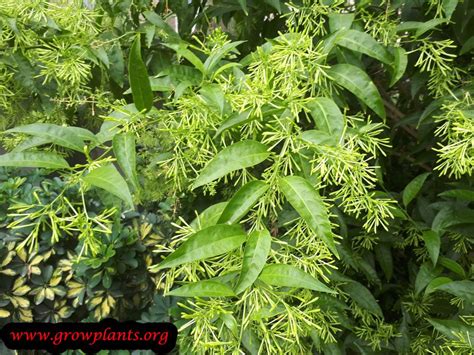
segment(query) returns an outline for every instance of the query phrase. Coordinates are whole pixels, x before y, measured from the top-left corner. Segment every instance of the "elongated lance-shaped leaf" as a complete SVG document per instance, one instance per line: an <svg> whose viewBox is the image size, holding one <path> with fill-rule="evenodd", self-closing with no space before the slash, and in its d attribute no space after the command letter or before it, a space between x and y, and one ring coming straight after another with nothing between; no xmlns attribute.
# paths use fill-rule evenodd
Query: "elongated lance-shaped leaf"
<svg viewBox="0 0 474 355"><path fill-rule="evenodd" d="M338 37L337 45L365 54L382 62L390 66L393 61L393 57L389 51L385 47L379 43L371 36L364 32L350 29L346 31L345 30L342 36Z"/></svg>
<svg viewBox="0 0 474 355"><path fill-rule="evenodd" d="M318 129L325 132L334 137L336 141L339 140L342 135L344 128L345 123L344 121L344 117L340 110L333 100L328 98L322 97L318 97L320 98L315 98L308 102L307 107L311 110L311 115Z"/></svg>
<svg viewBox="0 0 474 355"><path fill-rule="evenodd" d="M403 75L405 73L408 61L407 55L405 50L401 47L394 47L393 50L394 56L394 60L393 64L391 68L391 78L389 86L391 87L397 82L398 82Z"/></svg>
<svg viewBox="0 0 474 355"><path fill-rule="evenodd" d="M364 286L360 283L356 281L350 281L345 284L341 287L344 291L348 293L351 298L356 304L374 314L379 316L383 316L382 310L374 297L370 291Z"/></svg>
<svg viewBox="0 0 474 355"><path fill-rule="evenodd" d="M222 283L216 281L208 280L204 280L193 283L190 283L182 286L169 292L167 295L171 296L190 297L228 297L235 296L234 291L228 286Z"/></svg>
<svg viewBox="0 0 474 355"><path fill-rule="evenodd" d="M85 143L79 134L78 135L79 130L74 130L69 127L46 123L36 123L32 124L16 127L6 131L8 133L21 133L43 138L54 144L81 152L83 152ZM80 133L86 131L94 135L85 129L80 129Z"/></svg>
<svg viewBox="0 0 474 355"><path fill-rule="evenodd" d="M249 236L246 242L242 267L239 279L235 288L235 293L239 294L252 285L257 278L264 267L271 248L271 236L268 230L261 230L259 231L253 231Z"/></svg>
<svg viewBox="0 0 474 355"><path fill-rule="evenodd" d="M141 50L140 37L139 33L131 46L128 66L130 85L135 106L140 111L149 111L153 104L153 93L150 84L146 67L141 56Z"/></svg>
<svg viewBox="0 0 474 355"><path fill-rule="evenodd" d="M150 269L155 270L174 267L187 263L195 261L202 260L226 253L241 246L246 239L246 235L241 228L237 225L218 224L201 230L190 237L174 252L168 256L165 260Z"/></svg>
<svg viewBox="0 0 474 355"><path fill-rule="evenodd" d="M231 224L239 222L242 217L251 209L258 200L267 190L269 186L263 181L256 180L248 183L241 187L230 200L219 219L218 223L226 223Z"/></svg>
<svg viewBox="0 0 474 355"><path fill-rule="evenodd" d="M114 136L113 141L113 146L114 154L128 182L132 185L135 190L139 190L139 184L137 175L136 170L136 162L135 139L133 133L122 133Z"/></svg>
<svg viewBox="0 0 474 355"><path fill-rule="evenodd" d="M336 64L330 68L327 72L334 80L338 84L351 92L370 108L379 116L383 119L385 119L386 115L382 99L376 87L367 74L361 69L353 65L347 64Z"/></svg>
<svg viewBox="0 0 474 355"><path fill-rule="evenodd" d="M434 265L436 266L440 250L441 241L438 233L434 231L430 230L423 232L422 237L431 259Z"/></svg>
<svg viewBox="0 0 474 355"><path fill-rule="evenodd" d="M427 172L419 175L409 182L403 191L402 196L403 204L406 206L415 198L423 186L427 178L431 173Z"/></svg>
<svg viewBox="0 0 474 355"><path fill-rule="evenodd" d="M302 133L299 138L305 142L315 146L321 145L325 145L336 146L338 142L338 140L333 136L326 132L319 130L309 130L302 132Z"/></svg>
<svg viewBox="0 0 474 355"><path fill-rule="evenodd" d="M295 176L290 176L280 179L280 188L288 201L304 220L310 228L327 246L338 258L339 256L334 241L328 214L325 206L319 194L307 180L301 177Z"/></svg>
<svg viewBox="0 0 474 355"><path fill-rule="evenodd" d="M82 177L84 181L89 184L107 191L123 200L129 208L133 208L133 202L131 194L127 184L124 179L117 170L114 165L108 164L92 170L88 175Z"/></svg>
<svg viewBox="0 0 474 355"><path fill-rule="evenodd" d="M195 188L209 183L234 171L250 167L260 163L266 159L267 159L270 154L265 145L259 142L251 140L246 140L234 144L225 148L221 151L207 164L193 184L193 188Z"/></svg>
<svg viewBox="0 0 474 355"><path fill-rule="evenodd" d="M251 110L247 110L241 113L235 113L229 117L226 121L224 121L221 125L216 131L214 138L221 134L224 131L234 127L238 126L251 120L253 119L250 117Z"/></svg>
<svg viewBox="0 0 474 355"><path fill-rule="evenodd" d="M17 167L34 167L39 168L60 169L64 169L69 168L69 166L65 159L59 155L55 153L49 152L18 152L16 153L7 153L0 156L0 166Z"/></svg>
<svg viewBox="0 0 474 355"><path fill-rule="evenodd" d="M275 286L287 287L304 288L310 289L316 291L328 293L337 293L306 272L292 265L280 264L272 264L265 266L259 277L259 279L270 285Z"/></svg>

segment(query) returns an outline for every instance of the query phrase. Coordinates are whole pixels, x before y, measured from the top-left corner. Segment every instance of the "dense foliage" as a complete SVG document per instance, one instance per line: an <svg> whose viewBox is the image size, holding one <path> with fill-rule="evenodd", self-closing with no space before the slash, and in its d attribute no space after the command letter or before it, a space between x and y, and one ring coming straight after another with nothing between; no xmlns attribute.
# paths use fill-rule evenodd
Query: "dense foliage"
<svg viewBox="0 0 474 355"><path fill-rule="evenodd" d="M474 337L474 204L474 113L473 102L474 4L468 0L369 1L319 0L131 1L18 1L4 1L0 7L0 114L5 152L0 160L0 236L0 321L89 321L112 317L120 320L171 321L179 327L178 353L286 354L403 353L472 353Z"/></svg>

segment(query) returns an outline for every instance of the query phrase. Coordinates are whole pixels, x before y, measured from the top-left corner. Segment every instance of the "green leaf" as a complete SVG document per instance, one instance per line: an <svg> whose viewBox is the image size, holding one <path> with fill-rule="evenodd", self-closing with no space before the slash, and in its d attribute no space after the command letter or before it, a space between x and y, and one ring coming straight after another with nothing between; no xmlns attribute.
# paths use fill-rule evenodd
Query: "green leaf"
<svg viewBox="0 0 474 355"><path fill-rule="evenodd" d="M120 44L117 43L110 48L108 52L109 68L108 72L111 78L118 86L122 88L124 83L125 72L125 68L124 57Z"/></svg>
<svg viewBox="0 0 474 355"><path fill-rule="evenodd" d="M433 267L427 262L423 264L422 264L419 270L415 280L415 293L418 294L435 278L439 275L439 273L438 269L433 269Z"/></svg>
<svg viewBox="0 0 474 355"><path fill-rule="evenodd" d="M153 105L153 94L148 76L147 69L142 59L141 54L140 35L139 33L131 46L128 67L130 84L135 105L139 111L149 111Z"/></svg>
<svg viewBox="0 0 474 355"><path fill-rule="evenodd" d="M159 264L152 268L152 270L157 270L174 267L190 262L202 260L226 253L241 246L246 239L246 235L238 225L219 224L201 230L191 236L174 252Z"/></svg>
<svg viewBox="0 0 474 355"><path fill-rule="evenodd" d="M436 266L440 250L440 245L441 243L439 234L437 232L430 230L426 231L424 231L422 236L429 254L434 266Z"/></svg>
<svg viewBox="0 0 474 355"><path fill-rule="evenodd" d="M237 0L241 8L245 14L247 17L248 15L247 1L245 0Z"/></svg>
<svg viewBox="0 0 474 355"><path fill-rule="evenodd" d="M192 297L228 297L235 296L234 291L228 286L222 283L214 281L208 280L198 281L200 282L191 283L187 284L171 291L166 295L169 296Z"/></svg>
<svg viewBox="0 0 474 355"><path fill-rule="evenodd" d="M461 49L459 54L462 55L471 52L474 48L474 36L472 36L464 43Z"/></svg>
<svg viewBox="0 0 474 355"><path fill-rule="evenodd" d="M414 199L424 185L426 178L432 173L423 173L414 178L413 180L409 182L403 191L402 196L403 204L406 206Z"/></svg>
<svg viewBox="0 0 474 355"><path fill-rule="evenodd" d="M426 318L436 330L445 336L449 339L454 340L459 340L459 334L463 334L463 336L468 335L470 344L474 343L474 327L463 322L459 320L451 319L440 319Z"/></svg>
<svg viewBox="0 0 474 355"><path fill-rule="evenodd" d="M20 152L18 153L9 153L0 155L0 166L17 167L34 167L38 168L61 169L65 169L69 168L69 166L65 159L59 155L55 153L49 152Z"/></svg>
<svg viewBox="0 0 474 355"><path fill-rule="evenodd" d="M384 273L387 280L391 279L393 275L393 262L392 253L390 248L387 244L383 243L379 243L381 244L376 244L374 248L376 258L382 269Z"/></svg>
<svg viewBox="0 0 474 355"><path fill-rule="evenodd" d="M271 243L272 239L268 230L262 230L258 231L253 231L249 236L246 242L242 267L239 279L235 288L235 293L239 294L252 285L257 278L264 267L271 248Z"/></svg>
<svg viewBox="0 0 474 355"><path fill-rule="evenodd" d="M453 280L447 277L438 277L434 279L428 284L428 285L425 290L425 295L427 295L435 291L440 286L444 284L452 282Z"/></svg>
<svg viewBox="0 0 474 355"><path fill-rule="evenodd" d="M451 294L457 297L461 298L467 302L470 303L474 302L474 282L467 280L462 280L460 281L453 281L449 283L444 283L438 286L435 290L441 290Z"/></svg>
<svg viewBox="0 0 474 355"><path fill-rule="evenodd" d="M442 5L442 6L446 19L449 20L454 12L458 4L459 0L443 0Z"/></svg>
<svg viewBox="0 0 474 355"><path fill-rule="evenodd" d="M46 144L51 143L51 140L47 138L33 136L25 140L14 148L11 152L22 152L31 148L37 147Z"/></svg>
<svg viewBox="0 0 474 355"><path fill-rule="evenodd" d="M241 187L230 200L217 223L226 223L231 224L239 222L242 217L251 209L258 200L267 190L269 186L263 181L256 180L248 183Z"/></svg>
<svg viewBox="0 0 474 355"><path fill-rule="evenodd" d="M265 145L259 142L251 140L245 140L233 144L221 150L206 166L195 181L192 187L193 189L211 182L226 175L231 172L253 166L262 162L270 155Z"/></svg>
<svg viewBox="0 0 474 355"><path fill-rule="evenodd" d="M339 36L336 43L338 45L349 49L355 51L365 54L382 62L390 66L393 62L393 58L389 51L385 47L379 43L371 36L365 32L349 29L350 30L344 31L343 35Z"/></svg>
<svg viewBox="0 0 474 355"><path fill-rule="evenodd" d="M274 8L279 12L277 13L282 13L281 2L280 0L264 0L264 2L268 4Z"/></svg>
<svg viewBox="0 0 474 355"><path fill-rule="evenodd" d="M249 118L251 111L250 109L240 113L235 113L230 116L227 120L223 122L219 128L216 131L214 138L218 136L224 131L234 127L238 126L251 120L253 118Z"/></svg>
<svg viewBox="0 0 474 355"><path fill-rule="evenodd" d="M193 64L194 68L198 69L201 73L205 73L204 65L200 59L191 51L187 49L188 43L184 42L185 41L181 41L177 43L163 43L161 44L172 49L176 51L176 52L179 57L183 57L187 60L192 64Z"/></svg>
<svg viewBox="0 0 474 355"><path fill-rule="evenodd" d="M397 26L397 32L415 31L415 37L418 37L429 31L433 29L439 25L448 21L444 18L436 18L425 22L409 21L402 23Z"/></svg>
<svg viewBox="0 0 474 355"><path fill-rule="evenodd" d="M83 177L83 181L91 185L102 189L120 198L126 203L128 207L133 209L133 202L131 194L126 182L117 170L113 164L107 164L91 171L90 173Z"/></svg>
<svg viewBox="0 0 474 355"><path fill-rule="evenodd" d="M341 29L350 29L351 26L355 17L355 13L329 13L328 18L329 16L329 24L330 32L332 33L337 31Z"/></svg>
<svg viewBox="0 0 474 355"><path fill-rule="evenodd" d="M332 136L325 132L318 130L306 130L308 131L304 131L300 136L300 139L315 146L321 145L325 145L334 146L338 143L334 136Z"/></svg>
<svg viewBox="0 0 474 355"><path fill-rule="evenodd" d="M383 315L382 311L377 301L369 290L364 286L360 283L352 280L341 286L344 292L348 293L352 300L359 306L376 315L382 317Z"/></svg>
<svg viewBox="0 0 474 355"><path fill-rule="evenodd" d="M292 265L282 264L272 264L264 267L259 277L260 280L272 286L286 287L303 288L310 289L315 291L329 293L337 293L309 274Z"/></svg>
<svg viewBox="0 0 474 355"><path fill-rule="evenodd" d="M225 100L224 93L219 85L215 84L206 84L201 87L199 92L201 97L206 103L210 107L214 108L218 111L220 115L223 115L225 106Z"/></svg>
<svg viewBox="0 0 474 355"><path fill-rule="evenodd" d="M464 270L460 264L453 260L452 259L441 256L440 258L439 256L439 264L444 267L453 272L461 277L466 277L465 271Z"/></svg>
<svg viewBox="0 0 474 355"><path fill-rule="evenodd" d="M216 67L219 63L224 57L224 56L233 51L236 47L245 42L246 41L237 41L228 43L217 49L211 52L211 53L204 63L204 70L205 74L209 74L215 71ZM244 10L246 14L247 14L247 10ZM246 1L244 0L238 0L241 1Z"/></svg>
<svg viewBox="0 0 474 355"><path fill-rule="evenodd" d="M281 190L289 202L293 207L305 221L310 228L328 247L338 258L338 253L334 242L327 210L319 194L307 180L301 177L295 176L289 176L284 178L280 179L280 186Z"/></svg>
<svg viewBox="0 0 474 355"><path fill-rule="evenodd" d="M156 26L158 28L164 31L169 36L173 39L179 39L179 35L175 32L171 26L163 20L161 16L160 17L157 13L150 11L147 11L143 12L144 17L152 24Z"/></svg>
<svg viewBox="0 0 474 355"><path fill-rule="evenodd" d="M328 75L332 77L336 83L348 90L358 97L361 101L374 111L378 115L383 119L385 119L385 110L382 99L376 87L367 74L362 70L354 65L346 64L338 64L333 66L327 71Z"/></svg>
<svg viewBox="0 0 474 355"><path fill-rule="evenodd" d="M82 152L84 148L85 143L77 133L77 131L70 129L71 128L47 123L36 123L17 127L4 131L7 133L21 133L43 138L48 140L53 143L60 146Z"/></svg>
<svg viewBox="0 0 474 355"><path fill-rule="evenodd" d="M341 138L344 128L345 124L343 115L334 101L328 98L322 97L318 97L320 98L315 98L308 102L307 107L311 112L311 115L315 123L316 127L320 130L325 132L335 137L337 141Z"/></svg>
<svg viewBox="0 0 474 355"><path fill-rule="evenodd" d="M405 72L407 67L408 59L405 49L401 47L394 47L393 50L394 61L391 67L391 78L389 86L390 88L398 82Z"/></svg>
<svg viewBox="0 0 474 355"><path fill-rule="evenodd" d="M210 206L203 211L190 223L190 227L192 227L195 231L203 229L217 224L217 222L228 203L226 200L225 202L221 202Z"/></svg>
<svg viewBox="0 0 474 355"><path fill-rule="evenodd" d="M114 154L122 170L125 175L127 181L133 186L135 190L139 190L139 184L136 169L135 137L134 137L133 133L122 133L114 136L113 139L113 146Z"/></svg>
<svg viewBox="0 0 474 355"><path fill-rule="evenodd" d="M446 197L455 198L467 201L474 201L474 191L462 189L455 189L451 190L444 191L441 193L437 195L441 197Z"/></svg>

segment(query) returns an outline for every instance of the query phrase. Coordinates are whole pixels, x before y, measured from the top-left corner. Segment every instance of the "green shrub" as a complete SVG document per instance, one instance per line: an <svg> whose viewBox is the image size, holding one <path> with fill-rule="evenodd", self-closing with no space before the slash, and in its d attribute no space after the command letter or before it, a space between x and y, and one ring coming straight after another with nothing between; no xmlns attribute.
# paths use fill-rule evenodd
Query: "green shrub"
<svg viewBox="0 0 474 355"><path fill-rule="evenodd" d="M15 219L4 226L7 234L17 231L23 221L35 220L14 246L1 249L17 258L41 250L42 240L53 251L62 247L68 257L82 256L72 266L74 276L100 289L84 297L85 317L121 316L134 308L134 318L146 321L172 320L179 328L179 353L338 353L471 353L474 330L474 291L472 256L474 224L473 195L474 122L472 96L473 5L467 1L356 1L354 5L344 1L235 1L159 3L155 8L145 2L123 7L100 1L92 12L102 13L123 37L119 42L128 59L128 79L117 95L113 71L105 78L118 101L107 103L112 113L103 116L102 127L67 127L51 124L16 125L5 134L22 144L0 157L0 166L43 167L61 176L58 205L49 203L48 212L62 223L37 221L42 204L34 208L24 202L8 207ZM119 214L161 210L161 215L173 219L172 228L163 227L164 239L153 238L142 223L131 229L114 229L127 222ZM114 287L114 277L134 269L143 288L137 301L120 282ZM75 232L73 246L56 232L77 229L77 217L69 217L78 205L88 228ZM107 289L121 294L119 305L109 303ZM90 215L85 196L100 201ZM4 191L14 190L19 181L11 179ZM178 34L168 23L176 15Z"/></svg>

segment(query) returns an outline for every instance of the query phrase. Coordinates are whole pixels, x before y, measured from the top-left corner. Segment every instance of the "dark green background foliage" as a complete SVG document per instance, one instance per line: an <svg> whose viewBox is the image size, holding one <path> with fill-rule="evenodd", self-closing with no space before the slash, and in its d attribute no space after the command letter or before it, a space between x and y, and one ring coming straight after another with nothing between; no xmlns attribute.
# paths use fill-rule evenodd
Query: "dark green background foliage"
<svg viewBox="0 0 474 355"><path fill-rule="evenodd" d="M474 338L474 180L474 107L473 102L474 2L465 0L373 1L285 0L61 1L4 1L0 5L0 119L4 154L0 155L0 325L13 321L96 321L110 316L119 320L172 321L179 329L177 354L415 354L438 353L472 354Z"/></svg>

